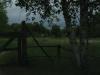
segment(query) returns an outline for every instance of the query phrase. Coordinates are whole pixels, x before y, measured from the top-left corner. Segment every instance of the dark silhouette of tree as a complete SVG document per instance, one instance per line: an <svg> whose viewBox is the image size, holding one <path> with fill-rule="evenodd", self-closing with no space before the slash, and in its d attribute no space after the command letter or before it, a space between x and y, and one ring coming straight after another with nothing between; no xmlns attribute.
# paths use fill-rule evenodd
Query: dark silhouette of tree
<svg viewBox="0 0 100 75"><path fill-rule="evenodd" d="M8 20L8 16L7 18L5 7L4 9L4 5L1 1L0 3L0 31L6 31Z"/></svg>
<svg viewBox="0 0 100 75"><path fill-rule="evenodd" d="M100 11L98 14L97 12L94 16L94 22L95 26L92 26L91 29L91 36L94 37L100 37Z"/></svg>

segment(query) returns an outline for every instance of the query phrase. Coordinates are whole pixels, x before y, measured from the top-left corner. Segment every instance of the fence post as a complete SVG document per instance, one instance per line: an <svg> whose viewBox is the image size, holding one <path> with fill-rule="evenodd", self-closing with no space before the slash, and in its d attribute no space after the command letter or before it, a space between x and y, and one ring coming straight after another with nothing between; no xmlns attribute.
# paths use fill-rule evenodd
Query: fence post
<svg viewBox="0 0 100 75"><path fill-rule="evenodd" d="M61 46L59 44L57 47L57 62L60 63L61 57Z"/></svg>
<svg viewBox="0 0 100 75"><path fill-rule="evenodd" d="M28 64L27 53L27 32L24 26L25 24L25 22L23 20L21 29L18 39L18 60L20 65L24 65Z"/></svg>
<svg viewBox="0 0 100 75"><path fill-rule="evenodd" d="M22 53L21 49L22 51L21 46L21 39L19 35L18 40L18 44L17 42L18 48L18 64L20 64L21 66L22 62Z"/></svg>

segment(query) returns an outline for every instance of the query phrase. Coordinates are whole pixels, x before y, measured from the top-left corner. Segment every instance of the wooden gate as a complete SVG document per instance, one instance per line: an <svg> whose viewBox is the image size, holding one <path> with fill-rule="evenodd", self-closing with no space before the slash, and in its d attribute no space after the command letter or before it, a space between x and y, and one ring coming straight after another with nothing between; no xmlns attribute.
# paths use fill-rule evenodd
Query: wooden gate
<svg viewBox="0 0 100 75"><path fill-rule="evenodd" d="M60 45L52 46L41 46L38 41L37 41L32 33L28 28L26 25L25 21L22 22L21 30L17 32L6 32L6 33L4 32L0 32L0 37L11 38L0 48L0 52L5 51L14 50L18 50L18 61L20 65L24 65L28 64L27 51L27 49L31 47L27 47L29 46L27 44L27 39L30 35L31 36L36 44L37 44L37 47L39 47L42 51L49 59L51 62L52 60L51 56L49 56L43 47L57 47L57 57L59 60L60 56ZM17 39L17 48L7 48L7 46L15 39ZM32 47L36 47L36 46L32 46Z"/></svg>

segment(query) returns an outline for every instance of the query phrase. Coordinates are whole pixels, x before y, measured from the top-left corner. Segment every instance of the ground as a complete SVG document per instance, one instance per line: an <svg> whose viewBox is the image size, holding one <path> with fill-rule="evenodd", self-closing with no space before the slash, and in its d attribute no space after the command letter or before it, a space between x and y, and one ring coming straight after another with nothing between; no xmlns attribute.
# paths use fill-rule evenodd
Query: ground
<svg viewBox="0 0 100 75"><path fill-rule="evenodd" d="M46 57L43 56L45 56L41 50L37 48L31 48L28 50L29 60L31 64L32 65L26 66L17 66L13 64L15 64L16 56L16 51L12 51L2 52L0 55L0 65L1 63L0 70L0 75L67 75L65 74L70 75L99 75L100 73L100 50L99 52L100 48L100 40L99 38L93 39L90 40L89 49L89 57L88 62L89 60L88 68L88 72L81 71L76 65L76 63L73 55L71 51L68 50L68 39L66 38L37 38L40 44L43 45L57 45L59 44L63 46L66 50L61 49L61 53L63 57L62 56L60 60L59 61L56 57L52 57L53 61L48 60L48 58ZM54 56L52 55L56 55L56 52L57 48L45 48L48 54ZM29 38L28 41L29 46L32 45L36 45L32 40L32 38ZM16 40L15 40L7 47L15 47L16 45ZM7 39L1 38L0 42L0 46L1 45L5 43ZM36 56L37 55L42 56L44 57L40 57ZM5 66L1 64L8 64L10 65L5 65ZM35 58L34 56L35 55Z"/></svg>

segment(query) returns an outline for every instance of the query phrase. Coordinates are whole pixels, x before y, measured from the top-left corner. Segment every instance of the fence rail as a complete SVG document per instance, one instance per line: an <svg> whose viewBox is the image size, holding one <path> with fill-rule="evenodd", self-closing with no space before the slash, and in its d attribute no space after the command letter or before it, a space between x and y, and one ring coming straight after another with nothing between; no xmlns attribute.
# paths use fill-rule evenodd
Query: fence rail
<svg viewBox="0 0 100 75"><path fill-rule="evenodd" d="M5 51L9 51L18 50L18 47L14 47L16 48L5 48L2 50L0 50L0 52ZM49 48L54 47L56 47L58 50L59 46L60 45L54 45L56 46L52 45L47 45L45 46L41 45L41 47L51 47ZM32 48L37 47L39 46L27 46L27 48Z"/></svg>
<svg viewBox="0 0 100 75"><path fill-rule="evenodd" d="M0 32L0 37L8 38L9 37L13 37L11 36L15 37L19 35L19 32Z"/></svg>
<svg viewBox="0 0 100 75"><path fill-rule="evenodd" d="M59 62L61 58L61 46L59 45L54 45L56 46L52 45L47 45L45 46L41 45L42 48L46 48L44 47L50 48L54 47L58 50L55 51L57 51L55 56L50 56L50 59L52 57L56 57L57 58L57 62ZM0 52L9 51L16 51L17 50L18 51L18 47L14 47L16 48L5 48L2 50L0 50ZM27 48L36 48L37 47L38 49L38 46L27 46ZM19 61L22 65L22 59L18 59L20 60ZM38 57L44 57L42 56L36 56ZM28 57L27 55L28 59L30 58ZM35 56L31 56L34 57L35 57ZM43 56L46 57L48 56ZM20 56L18 57L20 58ZM19 53L20 52L18 52L18 53ZM48 54L48 53L47 52L47 54ZM27 60L27 59L26 58L26 60ZM24 62L25 62L25 61L24 60Z"/></svg>
<svg viewBox="0 0 100 75"><path fill-rule="evenodd" d="M26 59L27 55L27 50L28 48L39 47L41 50L45 55L46 56L47 56L49 60L50 58L51 62L53 60L51 58L45 50L44 47L57 47L57 55L58 59L60 59L61 51L61 46L60 45L50 46L41 46L38 41L38 39L37 41L32 33L27 27L24 21L22 23L21 30L18 32L0 32L0 37L2 37L9 38L7 37L11 38L0 48L0 52L5 51L11 51L9 50L13 51L11 50L17 50L18 52L18 58L19 64L24 65L25 63L26 65L28 61L26 61L27 57ZM34 41L37 45L38 46L28 46L27 39L29 36L33 36L32 37ZM7 47L16 37L17 39L17 47L13 48L7 48Z"/></svg>
<svg viewBox="0 0 100 75"><path fill-rule="evenodd" d="M0 32L0 37L4 37L4 38L11 38L9 40L7 40L7 42L2 47L0 47L0 52L3 52L3 51L15 51L16 50L18 51L18 60L20 65L21 64L21 65L24 64L24 62L28 62L23 59L27 59L25 57L27 57L27 53L26 53L26 55L24 55L26 51L27 52L27 50L28 48L35 48L35 47L40 47L40 49L42 49L43 52L45 52L44 54L46 54L47 57L50 58L50 60L53 60L51 59L52 56L49 56L48 53L46 53L46 51L44 50L45 47L47 47L47 48L56 47L57 50L56 57L57 57L58 61L60 60L61 53L60 53L61 51L60 50L61 50L60 48L62 47L60 45L46 45L44 46L44 45L40 45L38 46L39 43L36 46L27 46L27 42L26 39L28 38L28 36L22 35L23 33L20 32L8 32L6 33L6 32ZM18 46L13 48L7 48L8 45L16 38L18 38L18 40L16 41L18 44L17 44ZM25 34L25 33L24 34ZM27 35L27 34L26 34ZM29 34L28 34L29 35ZM24 36L25 36L25 37ZM38 41L37 42L38 42Z"/></svg>

